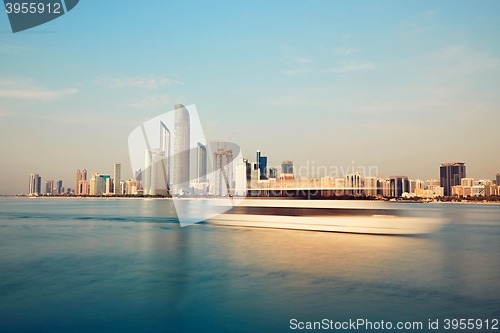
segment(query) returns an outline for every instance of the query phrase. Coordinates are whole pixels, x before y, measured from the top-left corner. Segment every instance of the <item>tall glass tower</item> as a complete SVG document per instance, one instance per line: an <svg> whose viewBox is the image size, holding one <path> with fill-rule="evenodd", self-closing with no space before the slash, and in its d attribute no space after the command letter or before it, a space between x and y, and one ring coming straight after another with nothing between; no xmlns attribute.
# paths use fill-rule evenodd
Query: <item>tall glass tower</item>
<svg viewBox="0 0 500 333"><path fill-rule="evenodd" d="M173 184L174 194L179 194L180 190L189 190L190 172L190 116L188 111L183 104L176 104L174 112L174 162Z"/></svg>
<svg viewBox="0 0 500 333"><path fill-rule="evenodd" d="M207 149L202 143L198 142L198 158L197 173L198 180L201 184L201 182L206 182L207 168Z"/></svg>
<svg viewBox="0 0 500 333"><path fill-rule="evenodd" d="M165 183L165 189L170 190L170 148L171 134L169 130L165 124L160 120L160 148L163 153L164 158L161 160L162 166L161 164L163 176Z"/></svg>
<svg viewBox="0 0 500 333"><path fill-rule="evenodd" d="M451 196L451 186L461 185L461 179L466 177L466 168L464 163L458 162L453 163L443 163L440 167L440 184L444 189L444 196Z"/></svg>
<svg viewBox="0 0 500 333"><path fill-rule="evenodd" d="M118 195L121 194L121 186L120 188L121 180L121 164L117 163L118 164L114 164L114 187L113 191L114 195Z"/></svg>

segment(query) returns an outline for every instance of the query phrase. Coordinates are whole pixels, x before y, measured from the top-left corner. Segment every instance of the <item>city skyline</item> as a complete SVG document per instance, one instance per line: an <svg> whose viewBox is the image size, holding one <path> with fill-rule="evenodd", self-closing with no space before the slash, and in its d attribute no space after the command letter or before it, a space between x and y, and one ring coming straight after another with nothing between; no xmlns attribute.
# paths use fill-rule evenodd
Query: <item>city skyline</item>
<svg viewBox="0 0 500 333"><path fill-rule="evenodd" d="M499 195L497 187L489 188L499 184L500 173L496 174L494 179L480 179L467 176L465 163L460 162L442 163L439 169L440 179L411 179L407 176L398 176L382 177L353 171L340 177L325 174L317 177L310 178L300 173L302 168L298 168L298 174L294 173L294 165L292 160L282 160L280 172L277 167L265 167L262 174L262 163L252 162L245 158L232 165L232 169L227 168L233 159L232 152L216 143L214 153L214 177L210 180L205 177L207 164L207 148L199 142L198 147L193 153L197 155L196 164L197 175L183 191L196 195L226 195L223 190L226 186L240 196L247 191L250 196L259 195L263 189L269 195L267 188L327 189L332 189L334 192L323 191L323 196L354 195L372 196L381 195L388 197L427 197L480 196ZM56 187L53 180L47 180L45 193L41 191L41 176L37 174L30 174L28 195L59 195L63 194L100 196L121 195L179 195L173 189L169 191L149 191L156 187L156 181L148 178L142 179L144 172L135 173L135 177L121 181L121 164L114 163L114 177L93 171L90 182L86 180L87 170L76 170L75 188L63 187L62 179L58 181ZM257 150L255 160L267 161L267 157ZM165 149L165 137L161 134L162 148L157 149ZM169 158L162 157L161 163L169 164ZM146 165L151 152L146 149ZM221 169L225 169L226 181L222 176ZM166 130L166 125L161 122L160 127ZM200 185L207 184L204 191Z"/></svg>
<svg viewBox="0 0 500 333"><path fill-rule="evenodd" d="M82 3L68 15L26 32L3 35L0 45L0 140L4 143L0 147L0 194L25 192L26 175L36 172L56 181L60 178L66 182L75 176L68 166L88 163L98 170L105 170L116 161L122 161L123 176L129 178L132 174L127 155L127 136L134 127L180 103L198 105L207 141L227 140L234 131L233 140L246 152L265 146L269 166L290 158L299 166L308 162L325 166L376 165L381 175L389 177L401 173L426 179L435 177L435 166L445 161L466 161L469 172L480 178L494 178L500 167L500 160L489 147L489 142L499 142L500 106L500 50L496 47L500 28L498 21L499 2L485 1L479 6L472 3L451 1L403 3L395 1L362 4L328 2L316 3L296 2L206 4L192 5L149 0L139 12L134 1L124 0L118 9L108 2ZM186 26L178 15L164 20L164 12L189 12L193 23ZM8 31L10 27L6 15L1 15L0 30ZM87 26L89 16L95 17L96 25ZM110 12L117 14L112 22L105 16ZM270 24L263 35L263 20ZM231 13L247 13L242 17Z"/></svg>

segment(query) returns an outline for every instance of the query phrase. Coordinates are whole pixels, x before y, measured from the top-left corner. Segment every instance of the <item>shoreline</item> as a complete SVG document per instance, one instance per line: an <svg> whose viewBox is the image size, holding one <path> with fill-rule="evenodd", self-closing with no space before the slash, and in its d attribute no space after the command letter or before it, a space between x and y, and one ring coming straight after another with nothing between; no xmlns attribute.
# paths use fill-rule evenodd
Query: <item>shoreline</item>
<svg viewBox="0 0 500 333"><path fill-rule="evenodd" d="M114 200L173 200L173 197L126 197L104 196L30 196L8 195L0 195L0 198L36 199L91 199ZM320 199L309 199L312 201L345 201L368 202L406 203L433 204L461 204L466 205L477 204L500 205L500 201L459 201L461 202L453 201L426 201L404 200L399 200L391 201L390 199L386 200L368 199L334 199L322 198ZM244 199L251 200L255 199L264 200L273 200L277 201L284 200L308 200L304 198L274 197L247 197ZM214 200L219 199L214 197L208 197L204 198L181 198L184 200L210 200L210 199Z"/></svg>

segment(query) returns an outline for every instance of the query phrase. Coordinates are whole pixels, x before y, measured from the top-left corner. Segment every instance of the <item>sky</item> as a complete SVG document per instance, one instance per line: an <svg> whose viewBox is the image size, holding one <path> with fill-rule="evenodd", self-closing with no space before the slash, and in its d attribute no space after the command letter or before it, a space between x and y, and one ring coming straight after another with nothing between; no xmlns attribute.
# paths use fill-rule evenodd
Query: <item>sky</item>
<svg viewBox="0 0 500 333"><path fill-rule="evenodd" d="M0 15L0 194L27 193L29 174L40 173L42 181L62 179L65 187L73 187L76 168L112 175L114 163L122 163L122 178L132 178L127 136L141 123L171 110L176 103L195 104L208 140L230 140L241 147L244 156L254 161L257 148L268 157L269 165L280 165L282 160L293 160L296 168L305 165L333 167L376 166L380 176L403 175L417 179L439 178L439 163L459 161L466 163L468 177L491 180L500 170L498 147L500 140L500 3L496 1L214 1L112 1L82 0L72 11L53 21L26 31L12 34L6 13Z"/></svg>

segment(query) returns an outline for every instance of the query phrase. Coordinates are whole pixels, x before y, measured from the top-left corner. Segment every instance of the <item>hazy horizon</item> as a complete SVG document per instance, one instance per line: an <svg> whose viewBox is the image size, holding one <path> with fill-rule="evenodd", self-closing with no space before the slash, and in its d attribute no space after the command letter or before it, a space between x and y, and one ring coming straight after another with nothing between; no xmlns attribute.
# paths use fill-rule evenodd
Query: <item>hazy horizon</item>
<svg viewBox="0 0 500 333"><path fill-rule="evenodd" d="M254 162L257 148L267 157L269 166L279 166L283 160L292 160L296 169L308 162L328 167L377 166L380 176L405 175L412 179L438 179L441 162L465 162L468 178L493 179L500 170L500 160L493 144L500 141L500 49L498 39L500 32L500 3L495 1L467 2L463 1L358 3L317 1L313 2L186 3L149 1L138 6L136 1L124 0L119 3L84 1L63 17L25 32L11 34L7 14L0 14L0 154L0 194L27 193L30 173L38 173L42 178L42 191L47 180L63 180L63 186L73 188L76 169L113 175L113 163L122 163L122 179L132 178L127 139L131 131L145 121L172 110L175 103L195 104L208 140L230 140L240 146L245 157Z"/></svg>

